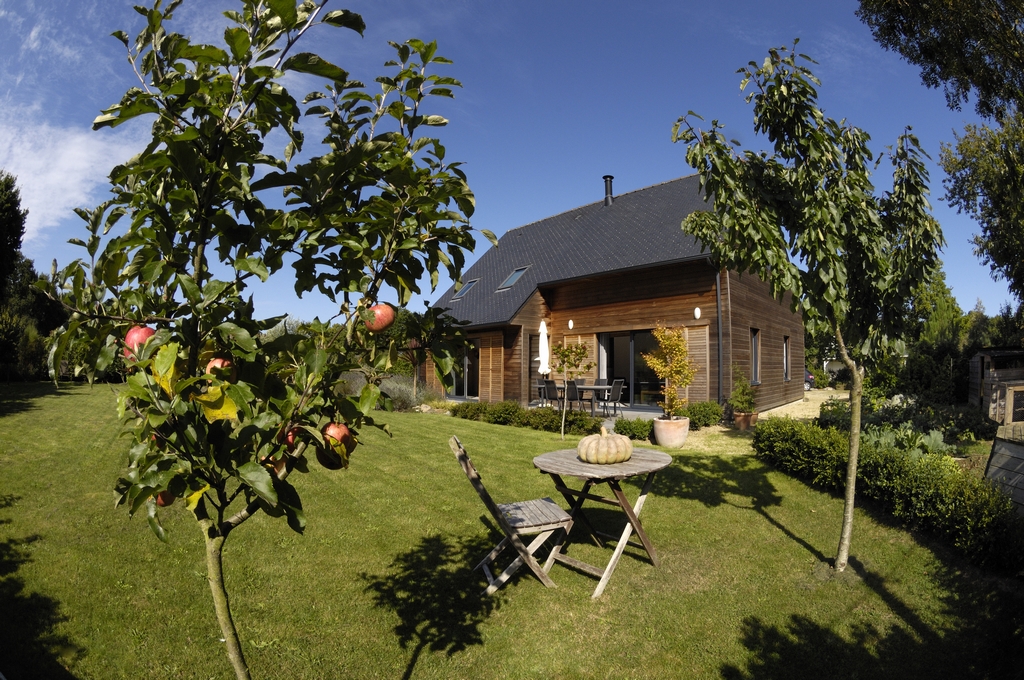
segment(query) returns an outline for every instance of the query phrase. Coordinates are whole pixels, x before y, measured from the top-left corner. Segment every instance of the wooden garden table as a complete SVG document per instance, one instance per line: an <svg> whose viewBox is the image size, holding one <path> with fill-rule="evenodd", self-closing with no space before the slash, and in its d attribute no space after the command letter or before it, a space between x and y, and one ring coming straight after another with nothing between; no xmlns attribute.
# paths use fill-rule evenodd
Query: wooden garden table
<svg viewBox="0 0 1024 680"><path fill-rule="evenodd" d="M552 478L556 488L570 505L569 515L575 520L580 519L600 546L604 546L603 538L617 540L612 556L606 566L602 569L563 554L561 550L572 524L559 539L546 561L548 565L555 560L600 578L592 597L597 598L603 593L627 544L645 550L655 567L660 565L657 554L640 521L639 516L651 487L656 473L671 464L672 458L668 454L650 449L634 449L629 461L607 465L590 464L579 460L575 449L564 449L543 454L533 459L534 466ZM581 508L586 499L619 507L627 517L626 525L619 537L596 531ZM631 505L620 487L619 481L646 474L637 502ZM592 494L592 487L607 483L615 498L609 498ZM581 490L573 490L563 480L563 476L576 477L584 482ZM642 544L628 541L634 530Z"/></svg>

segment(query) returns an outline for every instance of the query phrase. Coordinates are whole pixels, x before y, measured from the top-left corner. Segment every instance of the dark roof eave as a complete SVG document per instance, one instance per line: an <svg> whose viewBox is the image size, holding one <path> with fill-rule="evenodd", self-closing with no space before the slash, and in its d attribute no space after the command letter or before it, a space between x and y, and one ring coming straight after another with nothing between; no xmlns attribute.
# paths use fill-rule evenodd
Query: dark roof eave
<svg viewBox="0 0 1024 680"><path fill-rule="evenodd" d="M513 325L512 321L520 313L540 287L549 286L613 274L637 271L676 264L680 264L704 260L711 266L711 258L705 254L696 255L658 263L624 268L577 277L547 281L537 283L534 289L524 301L506 321L488 321L477 325L471 324L463 327L468 330L486 330L492 328L501 328Z"/></svg>
<svg viewBox="0 0 1024 680"><path fill-rule="evenodd" d="M625 273L633 271L637 271L671 265L680 264L704 260L711 264L711 259L709 255L702 253L702 254L665 261L599 272L575 277L538 282L536 288L566 283L594 278L614 274Z"/></svg>

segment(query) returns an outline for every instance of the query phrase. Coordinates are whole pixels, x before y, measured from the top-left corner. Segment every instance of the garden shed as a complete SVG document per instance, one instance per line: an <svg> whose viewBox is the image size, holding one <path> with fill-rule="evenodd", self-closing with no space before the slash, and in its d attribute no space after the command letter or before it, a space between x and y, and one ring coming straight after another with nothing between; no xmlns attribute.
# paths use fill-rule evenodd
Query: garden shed
<svg viewBox="0 0 1024 680"><path fill-rule="evenodd" d="M1011 425L1015 423L1024 423L1024 350L1019 349L992 348L981 350L971 359L969 385L969 403L982 409L988 417L1002 425Z"/></svg>
<svg viewBox="0 0 1024 680"><path fill-rule="evenodd" d="M524 405L537 398L541 321L545 324L551 345L580 342L588 347L589 379L625 380L623 402L632 407L652 407L663 398L660 382L641 356L657 347L651 331L656 325L685 327L691 357L699 368L692 384L679 395L692 401L724 401L731 393L734 365L754 387L758 409L763 410L803 399L804 331L801 315L791 310L791 298L773 299L767 284L754 275L718 270L694 237L682 232L681 221L693 211L704 209L698 176L691 175L614 197L611 177L606 175L604 199L509 231L464 274L461 290L449 289L434 303L465 323L473 344L457 368L452 396L489 402L513 399ZM434 380L431 372L425 372L428 383Z"/></svg>
<svg viewBox="0 0 1024 680"><path fill-rule="evenodd" d="M1009 495L1019 513L1024 514L1024 425L1003 426L994 440L990 456L986 466L985 476L993 482Z"/></svg>

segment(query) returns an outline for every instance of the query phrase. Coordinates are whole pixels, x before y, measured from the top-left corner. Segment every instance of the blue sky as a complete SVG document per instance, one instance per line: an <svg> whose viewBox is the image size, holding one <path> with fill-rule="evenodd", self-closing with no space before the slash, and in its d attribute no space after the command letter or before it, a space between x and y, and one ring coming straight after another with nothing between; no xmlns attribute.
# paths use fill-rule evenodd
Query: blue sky
<svg viewBox="0 0 1024 680"><path fill-rule="evenodd" d="M452 160L462 160L478 202L473 224L496 234L603 198L603 174L614 174L617 195L688 174L683 147L670 142L670 127L687 109L725 122L727 136L755 146L750 111L739 91L737 69L799 36L800 50L819 62L813 69L822 82L820 101L828 116L843 118L869 132L877 155L910 124L933 159L938 160L940 142L950 142L965 123L979 122L972 110L948 111L941 91L925 89L915 69L880 48L854 14L857 2L653 2L472 2L467 0L330 2L328 8L361 12L368 26L365 36L321 26L303 49L318 52L366 83L386 71L381 64L391 56L387 40L438 40L439 52L455 62L443 71L464 83L455 101L441 101L434 110L452 121L438 132ZM141 149L147 136L144 124L92 133L90 122L135 82L120 43L108 35L117 28L133 34L142 20L126 0L0 0L0 167L18 176L24 206L31 211L23 250L43 272L54 257L63 265L81 253L65 242L85 231L72 208L91 207L104 199L109 168ZM1010 298L1005 283L993 281L968 242L977 226L941 202L943 172L932 162L933 208L948 241L943 256L948 282L965 312L980 298L990 315ZM267 315L288 313L306 319L332 316L330 302L312 295L297 300L286 277L279 275L255 293L258 311ZM198 41L218 41L224 25L220 12L236 4L225 0L187 0L177 14L174 28ZM293 93L300 97L308 89L298 82ZM479 237L477 256L489 245ZM884 173L875 184L884 188Z"/></svg>

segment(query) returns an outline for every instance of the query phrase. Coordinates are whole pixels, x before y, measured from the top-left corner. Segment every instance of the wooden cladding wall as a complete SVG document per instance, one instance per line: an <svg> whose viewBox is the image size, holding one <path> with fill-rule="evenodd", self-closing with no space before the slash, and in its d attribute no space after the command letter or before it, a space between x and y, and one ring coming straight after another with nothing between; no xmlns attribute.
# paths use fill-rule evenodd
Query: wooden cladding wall
<svg viewBox="0 0 1024 680"><path fill-rule="evenodd" d="M504 349L503 334L500 330L479 336L470 336L477 341L479 349L479 401L492 403L503 401L503 379Z"/></svg>
<svg viewBox="0 0 1024 680"><path fill-rule="evenodd" d="M579 282L572 282L559 287L542 291L548 296L553 343L565 337L589 337L594 346L587 359L597 363L596 338L599 333L652 329L657 325L686 327L689 333L696 332L704 337L699 376L690 388L690 401L718 399L718 320L715 284L716 271L704 262L692 262ZM592 381L599 374L596 366L582 376ZM697 307L701 310L700 319L694 318ZM567 330L570 318L573 322L573 330Z"/></svg>
<svg viewBox="0 0 1024 680"><path fill-rule="evenodd" d="M535 357L529 355L529 339L531 335L538 335L541 321L548 317L549 309L540 293L536 290L511 322L513 326L519 326L518 336L514 343L514 351L519 355L511 354L507 357L506 367L507 375L506 379L507 399L516 399L527 405L535 392L530 384L531 367Z"/></svg>
<svg viewBox="0 0 1024 680"><path fill-rule="evenodd" d="M745 376L750 377L752 360L751 329L758 329L760 337L760 384L755 386L757 408L762 411L796 401L803 398L804 344L804 330L801 316L790 311L790 294L781 301L772 300L769 285L751 274L740 275L730 272L722 278L728 277L728 304L731 314L730 363L726 364L726 393L730 394L733 382L732 364L738 365ZM784 340L789 337L789 380L784 380Z"/></svg>
<svg viewBox="0 0 1024 680"><path fill-rule="evenodd" d="M688 400L690 403L709 400L711 379L708 368L710 355L709 348L709 327L704 326L686 328L686 337L690 360L697 366L697 371L691 384L683 390L677 390L677 395Z"/></svg>
<svg viewBox="0 0 1024 680"><path fill-rule="evenodd" d="M522 378L524 367L528 366L528 335L519 327L505 328L503 342L503 372L502 395L500 400L514 400L522 402L523 391Z"/></svg>
<svg viewBox="0 0 1024 680"><path fill-rule="evenodd" d="M590 363L594 365L585 372L575 373L574 377L580 377L588 379L588 383L593 383L598 375L598 361L597 336L593 334L582 334L572 331L557 338L552 346L556 344L565 344L569 345L580 344L587 346L587 358L581 363L584 365ZM552 355L551 367L554 372L556 365L556 361ZM561 374L558 374L557 378L562 378Z"/></svg>
<svg viewBox="0 0 1024 680"><path fill-rule="evenodd" d="M636 307L638 302L649 307L659 298L676 297L682 295L695 295L714 302L715 270L704 261L696 261L573 281L541 290L548 305L553 312L597 306L604 308L617 305ZM654 326L648 318L648 327Z"/></svg>

